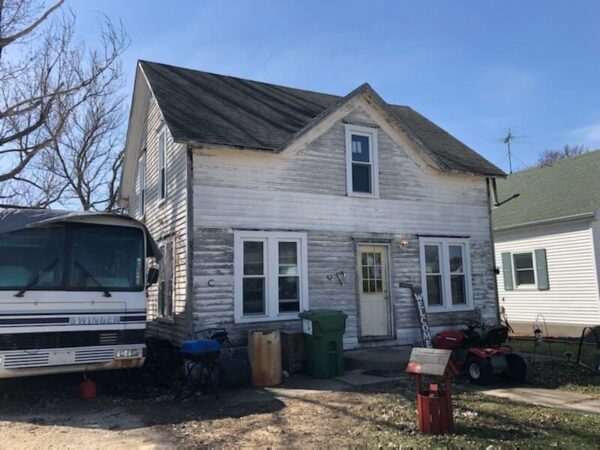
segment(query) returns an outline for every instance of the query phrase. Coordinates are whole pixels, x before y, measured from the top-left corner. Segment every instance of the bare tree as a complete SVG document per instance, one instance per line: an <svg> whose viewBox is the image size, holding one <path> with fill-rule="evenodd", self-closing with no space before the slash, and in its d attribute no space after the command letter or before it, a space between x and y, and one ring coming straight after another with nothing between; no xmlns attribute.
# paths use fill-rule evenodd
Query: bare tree
<svg viewBox="0 0 600 450"><path fill-rule="evenodd" d="M539 155L536 166L540 167L544 166L551 165L557 161L580 155L588 152L589 148L585 147L582 145L565 145L562 149L558 150L546 150Z"/></svg>
<svg viewBox="0 0 600 450"><path fill-rule="evenodd" d="M113 138L104 147L104 140L113 128L105 122L116 120L116 111L120 110L122 99L110 99L116 94L123 75L119 57L128 45L128 37L121 26L116 27L105 16L101 21L100 32L101 36L97 48L90 49L73 37L75 14L63 7L64 0L59 0L48 7L43 0L0 0L0 185L10 183L0 189L0 201L42 206L77 198L84 209L114 207L113 195L99 194L102 200L96 198L97 188L107 182L110 189L116 190L106 178L103 169L108 167L108 173L120 164L121 156L115 150L117 143ZM75 155L76 147L86 155Z"/></svg>

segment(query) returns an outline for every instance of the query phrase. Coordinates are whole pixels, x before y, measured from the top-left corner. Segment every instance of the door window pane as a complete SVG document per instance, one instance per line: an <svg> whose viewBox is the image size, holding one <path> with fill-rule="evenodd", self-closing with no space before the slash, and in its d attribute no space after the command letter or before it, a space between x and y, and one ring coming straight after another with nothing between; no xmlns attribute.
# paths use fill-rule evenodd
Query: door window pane
<svg viewBox="0 0 600 450"><path fill-rule="evenodd" d="M363 252L361 256L362 270L361 269L363 280L362 287L364 293L378 293L383 292L383 270L381 253L375 252Z"/></svg>
<svg viewBox="0 0 600 450"><path fill-rule="evenodd" d="M353 192L366 193L371 193L371 166L367 164L352 164L352 188Z"/></svg>
<svg viewBox="0 0 600 450"><path fill-rule="evenodd" d="M243 315L261 314L265 314L265 281L264 277L243 278Z"/></svg>
<svg viewBox="0 0 600 450"><path fill-rule="evenodd" d="M263 242L249 241L244 241L244 275L264 275L264 246Z"/></svg>
<svg viewBox="0 0 600 450"><path fill-rule="evenodd" d="M366 162L370 162L369 140L369 136L355 135L353 134L351 138L352 140L352 161Z"/></svg>

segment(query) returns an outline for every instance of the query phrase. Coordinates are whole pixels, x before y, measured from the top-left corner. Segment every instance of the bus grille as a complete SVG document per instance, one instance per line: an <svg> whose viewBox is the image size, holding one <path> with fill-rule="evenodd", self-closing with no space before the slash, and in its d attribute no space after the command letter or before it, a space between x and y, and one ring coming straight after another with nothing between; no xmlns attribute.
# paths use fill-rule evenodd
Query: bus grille
<svg viewBox="0 0 600 450"><path fill-rule="evenodd" d="M75 357L74 361L76 364L91 363L102 362L112 360L114 357L114 349L87 349L85 350L77 350L75 353Z"/></svg>
<svg viewBox="0 0 600 450"><path fill-rule="evenodd" d="M145 340L144 330L107 330L105 331L83 331L61 332L22 333L16 334L0 334L0 351L29 350L56 348L88 347L95 346L136 344L142 344Z"/></svg>
<svg viewBox="0 0 600 450"><path fill-rule="evenodd" d="M4 368L19 368L32 367L47 366L49 363L49 353L45 352L39 353L23 353L6 355L4 362Z"/></svg>

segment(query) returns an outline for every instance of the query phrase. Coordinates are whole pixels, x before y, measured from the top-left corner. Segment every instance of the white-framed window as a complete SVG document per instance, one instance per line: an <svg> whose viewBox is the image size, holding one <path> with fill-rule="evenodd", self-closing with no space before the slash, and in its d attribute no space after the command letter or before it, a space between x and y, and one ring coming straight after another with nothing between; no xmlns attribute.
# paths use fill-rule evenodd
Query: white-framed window
<svg viewBox="0 0 600 450"><path fill-rule="evenodd" d="M345 124L346 156L347 192L351 196L374 197L379 197L378 162L378 136L377 129L373 128L349 124Z"/></svg>
<svg viewBox="0 0 600 450"><path fill-rule="evenodd" d="M536 266L534 252L523 252L521 253L512 253L515 285L517 287L537 287L536 276Z"/></svg>
<svg viewBox="0 0 600 450"><path fill-rule="evenodd" d="M519 249L519 251L510 252L503 252L501 255L503 280L504 290L509 291L516 289L545 291L550 289L548 265L548 256L545 248L539 249Z"/></svg>
<svg viewBox="0 0 600 450"><path fill-rule="evenodd" d="M157 314L160 318L172 319L174 310L174 295L175 273L175 251L172 239L168 239L158 244L163 258L160 262L159 272L158 291Z"/></svg>
<svg viewBox="0 0 600 450"><path fill-rule="evenodd" d="M254 322L296 319L299 313L308 307L307 241L306 233L240 231L234 232L234 254L235 300L234 309L236 322Z"/></svg>
<svg viewBox="0 0 600 450"><path fill-rule="evenodd" d="M138 172L139 194L139 215L143 217L145 215L146 197L146 151L144 151L140 157L139 162Z"/></svg>
<svg viewBox="0 0 600 450"><path fill-rule="evenodd" d="M165 200L167 196L167 134L165 128L159 134L158 159L158 195L159 201Z"/></svg>
<svg viewBox="0 0 600 450"><path fill-rule="evenodd" d="M467 239L449 238L420 238L420 245L421 273L423 291L427 312L469 310L473 309L472 300L472 286L470 270L469 243Z"/></svg>

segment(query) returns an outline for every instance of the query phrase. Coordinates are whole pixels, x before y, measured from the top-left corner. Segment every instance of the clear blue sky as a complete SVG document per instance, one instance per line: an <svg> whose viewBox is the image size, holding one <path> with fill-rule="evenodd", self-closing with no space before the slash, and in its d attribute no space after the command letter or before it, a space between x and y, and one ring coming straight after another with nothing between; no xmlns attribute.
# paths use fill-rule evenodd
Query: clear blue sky
<svg viewBox="0 0 600 450"><path fill-rule="evenodd" d="M409 105L443 127L502 168L507 169L506 148L498 140L509 127L525 137L514 145L516 168L532 163L540 151L569 144L580 144L600 149L600 1L503 0L493 1L324 1L250 0L246 1L70 0L78 16L80 32L92 42L98 11L123 22L133 42L125 56L130 94L136 59L144 59L296 87L344 95L366 80L389 102Z"/></svg>

